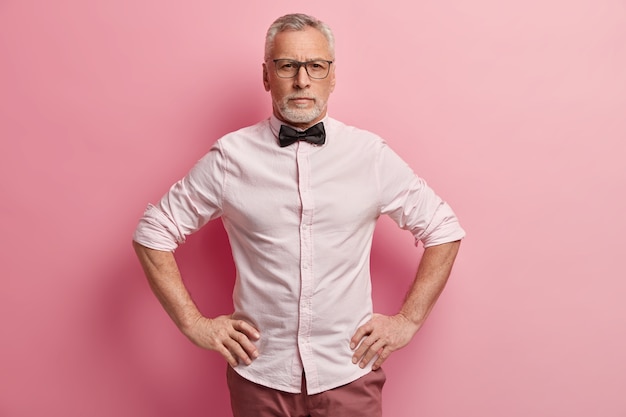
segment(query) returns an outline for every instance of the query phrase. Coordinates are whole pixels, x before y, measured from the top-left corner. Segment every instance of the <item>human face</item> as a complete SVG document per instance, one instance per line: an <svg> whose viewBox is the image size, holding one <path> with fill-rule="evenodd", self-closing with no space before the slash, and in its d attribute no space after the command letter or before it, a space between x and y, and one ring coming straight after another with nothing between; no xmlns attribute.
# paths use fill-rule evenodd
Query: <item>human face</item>
<svg viewBox="0 0 626 417"><path fill-rule="evenodd" d="M291 30L280 32L275 36L271 58L263 64L263 80L266 91L271 93L274 115L280 120L300 128L307 128L321 121L327 113L327 101L335 85L335 77L334 64L331 64L329 75L323 79L310 79L303 65L294 78L281 78L276 75L275 66L273 59L289 59L303 62L315 60L333 60L329 48L328 42L323 34L317 29L308 26L304 30L296 31Z"/></svg>

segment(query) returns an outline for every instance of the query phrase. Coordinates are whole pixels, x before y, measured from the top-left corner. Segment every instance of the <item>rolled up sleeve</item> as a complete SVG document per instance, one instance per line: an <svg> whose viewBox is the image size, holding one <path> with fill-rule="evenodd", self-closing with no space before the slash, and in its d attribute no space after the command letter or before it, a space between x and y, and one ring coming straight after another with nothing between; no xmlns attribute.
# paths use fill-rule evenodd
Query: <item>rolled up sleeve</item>
<svg viewBox="0 0 626 417"><path fill-rule="evenodd" d="M211 149L191 170L186 176L174 184L158 203L148 205L135 230L133 238L137 243L156 250L173 251L181 244L185 242L187 236L201 228L209 221L220 216L222 212L221 207L222 191L225 173L224 158L218 142Z"/></svg>
<svg viewBox="0 0 626 417"><path fill-rule="evenodd" d="M418 177L408 165L394 152L383 143L378 160L378 171L379 185L381 192L381 214L386 214L391 218L403 229L410 231L415 238L416 245L421 241L424 247L433 246L458 240L464 237L465 233L451 207L436 194L422 178Z"/></svg>

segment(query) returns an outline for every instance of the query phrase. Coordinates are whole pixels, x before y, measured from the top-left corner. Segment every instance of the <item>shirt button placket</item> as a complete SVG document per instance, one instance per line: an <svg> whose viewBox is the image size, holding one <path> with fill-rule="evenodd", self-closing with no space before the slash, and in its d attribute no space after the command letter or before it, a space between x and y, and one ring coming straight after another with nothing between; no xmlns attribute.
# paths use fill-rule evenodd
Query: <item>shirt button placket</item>
<svg viewBox="0 0 626 417"><path fill-rule="evenodd" d="M317 373L313 361L310 337L313 317L312 312L313 276L312 222L314 207L310 183L310 170L309 151L311 144L299 142L296 156L298 171L298 186L301 203L300 236L300 267L301 285L299 309L299 320L298 343L300 349L301 359L307 375L307 384L311 388L317 384Z"/></svg>

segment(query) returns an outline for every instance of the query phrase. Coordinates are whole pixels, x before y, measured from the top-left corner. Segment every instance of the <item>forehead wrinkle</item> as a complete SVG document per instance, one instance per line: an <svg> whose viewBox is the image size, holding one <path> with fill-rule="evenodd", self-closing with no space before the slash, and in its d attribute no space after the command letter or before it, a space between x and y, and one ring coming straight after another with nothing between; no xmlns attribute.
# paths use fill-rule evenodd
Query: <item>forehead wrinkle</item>
<svg viewBox="0 0 626 417"><path fill-rule="evenodd" d="M289 59L303 62L317 60L331 60L328 41L321 32L313 28L309 28L301 31L290 30L278 33L275 38L272 53L275 59Z"/></svg>
<svg viewBox="0 0 626 417"><path fill-rule="evenodd" d="M300 63L307 63L319 61L325 61L323 62L330 61L324 58L315 58L303 60L301 61L297 59L287 58L274 58L277 60L283 60L295 62Z"/></svg>

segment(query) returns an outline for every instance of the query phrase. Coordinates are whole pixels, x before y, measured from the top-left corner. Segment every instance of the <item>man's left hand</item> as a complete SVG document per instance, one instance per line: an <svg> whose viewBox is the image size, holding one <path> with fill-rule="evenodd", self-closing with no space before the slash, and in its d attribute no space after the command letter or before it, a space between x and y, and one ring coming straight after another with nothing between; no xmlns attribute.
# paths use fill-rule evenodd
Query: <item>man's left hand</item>
<svg viewBox="0 0 626 417"><path fill-rule="evenodd" d="M352 350L356 349L353 356L352 362L363 368L376 356L378 356L371 368L374 370L378 369L391 353L407 345L420 327L402 314L397 314L393 316L387 316L379 314L374 314L368 322L358 328L351 340L350 346Z"/></svg>

